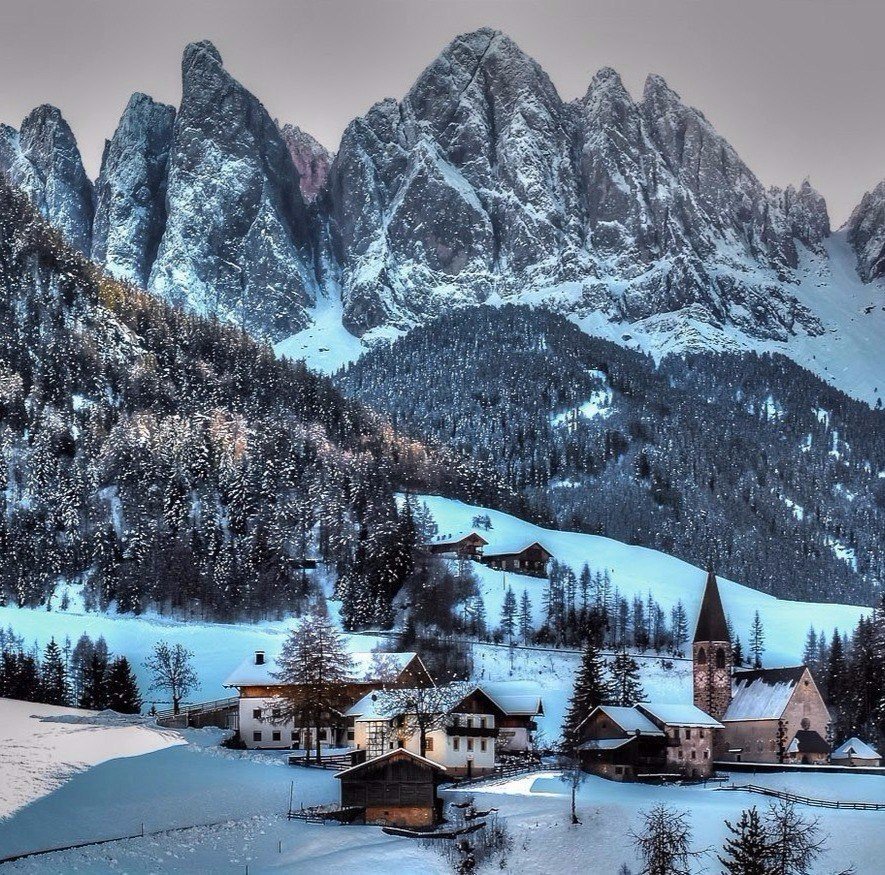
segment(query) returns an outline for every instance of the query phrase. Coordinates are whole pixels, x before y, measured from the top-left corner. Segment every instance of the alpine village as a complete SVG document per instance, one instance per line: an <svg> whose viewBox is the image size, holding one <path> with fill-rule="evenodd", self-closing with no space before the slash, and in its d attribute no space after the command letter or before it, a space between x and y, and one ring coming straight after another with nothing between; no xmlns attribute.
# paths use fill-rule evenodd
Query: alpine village
<svg viewBox="0 0 885 875"><path fill-rule="evenodd" d="M348 0L151 0L4 0L0 35L0 183L0 874L403 875L883 875L885 862L885 184L865 177L845 144L863 128L882 177L882 18L874 4L768 3ZM795 147L797 173L818 167L828 199L801 175L781 180L760 157ZM496 28L476 25L483 11L512 24L521 41ZM818 140L833 135L828 160L811 161ZM719 128L760 164L759 177Z"/></svg>

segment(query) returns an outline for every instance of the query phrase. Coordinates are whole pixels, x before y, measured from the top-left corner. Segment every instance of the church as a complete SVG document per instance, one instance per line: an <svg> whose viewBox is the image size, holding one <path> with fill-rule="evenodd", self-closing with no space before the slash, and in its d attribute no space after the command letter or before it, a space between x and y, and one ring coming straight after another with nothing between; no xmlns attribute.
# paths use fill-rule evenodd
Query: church
<svg viewBox="0 0 885 875"><path fill-rule="evenodd" d="M714 734L714 759L721 762L791 763L805 764L826 763L830 751L831 716L807 666L761 669L733 669L733 652L727 623L715 575L710 571L707 578L692 648L694 705L720 722L723 728Z"/></svg>

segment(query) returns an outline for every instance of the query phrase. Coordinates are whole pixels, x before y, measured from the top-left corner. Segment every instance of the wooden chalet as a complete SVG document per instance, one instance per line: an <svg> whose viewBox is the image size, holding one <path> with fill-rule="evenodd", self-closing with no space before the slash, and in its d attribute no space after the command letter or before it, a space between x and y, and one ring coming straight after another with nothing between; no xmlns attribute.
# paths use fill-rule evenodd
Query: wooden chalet
<svg viewBox="0 0 885 875"><path fill-rule="evenodd" d="M341 808L364 808L366 823L415 828L429 828L442 821L442 802L437 793L440 784L447 780L447 770L441 765L403 748L398 748L340 772L334 776L341 781Z"/></svg>
<svg viewBox="0 0 885 875"><path fill-rule="evenodd" d="M485 564L493 568L536 577L547 577L547 565L554 555L538 541L528 543L495 545L492 549L484 551L481 561Z"/></svg>
<svg viewBox="0 0 885 875"><path fill-rule="evenodd" d="M459 558L479 561L483 555L483 551L489 542L475 531L471 531L466 534L462 533L452 536L440 537L425 545L432 554L445 555L454 555Z"/></svg>
<svg viewBox="0 0 885 875"><path fill-rule="evenodd" d="M666 756L666 734L646 716L633 707L607 706L597 706L579 727L580 742L577 748L582 770L618 781L631 781L644 774L663 772Z"/></svg>

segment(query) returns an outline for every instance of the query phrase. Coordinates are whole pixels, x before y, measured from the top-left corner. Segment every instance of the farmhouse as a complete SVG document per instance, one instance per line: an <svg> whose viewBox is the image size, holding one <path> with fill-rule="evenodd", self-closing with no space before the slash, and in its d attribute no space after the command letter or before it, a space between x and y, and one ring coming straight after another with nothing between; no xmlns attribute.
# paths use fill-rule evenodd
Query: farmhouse
<svg viewBox="0 0 885 875"><path fill-rule="evenodd" d="M334 776L341 781L341 808L360 807L365 808L365 822L400 827L431 827L442 820L442 800L438 797L437 788L446 778L446 769L438 764L402 748L398 748L338 773Z"/></svg>
<svg viewBox="0 0 885 875"><path fill-rule="evenodd" d="M418 655L412 652L396 653L358 652L351 654L354 665L353 679L342 687L339 698L342 707L325 713L318 737L315 727L305 727L281 720L281 697L294 695L295 691L283 684L274 676L277 671L275 660L268 658L264 651L255 651L253 656L243 662L224 682L225 687L236 688L238 693L238 729L240 738L248 748L293 748L312 747L320 744L331 747L353 746L352 731L344 714L349 706L370 692L383 687L409 687L432 686L433 681Z"/></svg>
<svg viewBox="0 0 885 875"><path fill-rule="evenodd" d="M453 555L463 559L480 560L484 548L489 542L475 531L471 531L467 533L460 533L453 536L445 536L436 539L425 545L432 554Z"/></svg>
<svg viewBox="0 0 885 875"><path fill-rule="evenodd" d="M579 727L580 741L578 748L583 770L621 781L669 775L680 775L693 778L708 778L713 772L713 752L716 733L723 728L721 724L704 712L692 705L652 703L641 703L632 707L598 706Z"/></svg>
<svg viewBox="0 0 885 875"><path fill-rule="evenodd" d="M879 752L858 738L852 737L835 749L830 756L830 761L833 765L879 767L881 760Z"/></svg>
<svg viewBox="0 0 885 875"><path fill-rule="evenodd" d="M715 759L727 762L790 763L809 764L825 762L830 748L828 741L831 723L829 712L807 666L742 670L734 670L732 647L715 575L709 571L693 645L693 672L694 704L720 720L725 730L717 737Z"/></svg>
<svg viewBox="0 0 885 875"><path fill-rule="evenodd" d="M543 714L543 705L539 697L518 684L515 690L508 690L507 682L494 685L471 687L455 683L440 696L438 713L434 715L425 739L426 747L423 753L426 758L445 767L450 774L470 776L490 772L496 767L496 751L522 752L529 750L533 742L534 718ZM421 755L421 740L415 714L399 706L381 692L367 694L350 708L346 715L353 727L353 745L371 758L401 748Z"/></svg>
<svg viewBox="0 0 885 875"><path fill-rule="evenodd" d="M518 542L510 544L506 543L495 544L493 548L483 552L481 561L490 567L522 574L541 577L547 577L547 566L553 554L539 542L522 543Z"/></svg>

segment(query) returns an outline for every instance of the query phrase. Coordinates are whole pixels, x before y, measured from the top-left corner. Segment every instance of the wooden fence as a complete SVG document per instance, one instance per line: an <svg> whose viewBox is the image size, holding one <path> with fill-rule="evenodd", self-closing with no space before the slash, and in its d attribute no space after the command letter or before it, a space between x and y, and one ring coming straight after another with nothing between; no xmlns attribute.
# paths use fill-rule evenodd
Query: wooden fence
<svg viewBox="0 0 885 875"><path fill-rule="evenodd" d="M791 793L787 791L753 785L733 785L725 787L716 788L717 790L742 791L768 796L799 804L824 808L854 810L885 810L885 803L864 802L818 799Z"/></svg>

